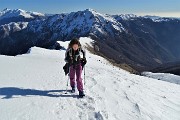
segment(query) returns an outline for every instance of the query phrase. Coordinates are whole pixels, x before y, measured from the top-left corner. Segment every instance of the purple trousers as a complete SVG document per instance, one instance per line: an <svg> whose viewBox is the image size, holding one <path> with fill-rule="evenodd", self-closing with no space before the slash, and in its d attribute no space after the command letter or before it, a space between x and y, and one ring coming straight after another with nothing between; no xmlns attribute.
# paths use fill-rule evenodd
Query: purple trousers
<svg viewBox="0 0 180 120"><path fill-rule="evenodd" d="M78 91L83 91L83 85L81 76L82 74L82 68L81 64L78 64L74 66L73 68L73 64L71 67L70 65L70 83L71 87L75 87L75 75L76 73L76 77L77 87Z"/></svg>

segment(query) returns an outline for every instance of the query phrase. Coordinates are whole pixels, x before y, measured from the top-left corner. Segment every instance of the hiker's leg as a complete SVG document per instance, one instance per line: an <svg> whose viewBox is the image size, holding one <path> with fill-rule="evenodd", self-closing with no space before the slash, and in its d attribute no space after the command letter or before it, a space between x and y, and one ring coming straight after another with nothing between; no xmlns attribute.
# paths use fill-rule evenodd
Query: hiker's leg
<svg viewBox="0 0 180 120"><path fill-rule="evenodd" d="M76 75L77 87L78 91L83 91L83 85L81 76L82 74L82 68L81 64L80 64L76 66Z"/></svg>
<svg viewBox="0 0 180 120"><path fill-rule="evenodd" d="M71 67L70 65L70 83L71 87L75 87L75 70L72 65Z"/></svg>

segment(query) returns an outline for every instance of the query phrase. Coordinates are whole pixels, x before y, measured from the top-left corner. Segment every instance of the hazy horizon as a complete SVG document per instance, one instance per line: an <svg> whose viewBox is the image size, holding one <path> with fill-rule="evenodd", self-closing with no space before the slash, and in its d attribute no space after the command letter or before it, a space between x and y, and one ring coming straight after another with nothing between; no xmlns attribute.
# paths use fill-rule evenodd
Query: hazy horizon
<svg viewBox="0 0 180 120"><path fill-rule="evenodd" d="M2 10L6 8L13 9L21 9L29 11L33 11L48 14L53 14L68 13L72 12L81 11L90 8L95 10L100 13L105 14L109 14L113 15L118 14L133 14L142 16L147 15L166 17L180 17L180 9L179 4L180 6L180 1L176 0L135 0L137 1L131 0L114 0L113 2L108 0L65 0L43 0L43 2L39 0L40 1L32 0L28 0L24 1L20 0L1 0L0 10L2 11Z"/></svg>

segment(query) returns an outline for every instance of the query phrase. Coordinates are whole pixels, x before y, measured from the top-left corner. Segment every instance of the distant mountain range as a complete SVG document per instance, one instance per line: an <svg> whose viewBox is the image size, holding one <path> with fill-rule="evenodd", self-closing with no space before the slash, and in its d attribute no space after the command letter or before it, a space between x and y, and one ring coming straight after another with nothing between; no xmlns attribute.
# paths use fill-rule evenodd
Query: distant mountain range
<svg viewBox="0 0 180 120"><path fill-rule="evenodd" d="M11 22L28 22L41 17L44 17L45 15L41 13L35 12L30 12L20 9L13 9L15 10L7 9L8 8L4 9L4 10L0 12L0 25L7 24Z"/></svg>
<svg viewBox="0 0 180 120"><path fill-rule="evenodd" d="M180 58L180 20L177 18L169 18L153 16L138 16L131 14L111 15L98 13L97 11L91 9L87 9L83 11L79 11L75 12L58 14L50 14L48 15L36 12L29 12L24 10L18 9L13 10L5 9L0 12L0 54L7 55L14 55L26 53L30 47L35 46L46 48L53 48L57 49L62 48L58 46L57 41L66 41L71 39L75 37L92 37L95 41L94 45L99 47L99 51L96 51L97 54L100 54L110 59L119 64L125 63L133 68L138 71L142 71L151 69L162 64L169 62L178 61Z"/></svg>
<svg viewBox="0 0 180 120"><path fill-rule="evenodd" d="M155 72L156 74L156 72L165 73L171 73L176 75L180 75L180 62L179 61L177 62L171 62L163 64L157 67L150 70L151 72Z"/></svg>

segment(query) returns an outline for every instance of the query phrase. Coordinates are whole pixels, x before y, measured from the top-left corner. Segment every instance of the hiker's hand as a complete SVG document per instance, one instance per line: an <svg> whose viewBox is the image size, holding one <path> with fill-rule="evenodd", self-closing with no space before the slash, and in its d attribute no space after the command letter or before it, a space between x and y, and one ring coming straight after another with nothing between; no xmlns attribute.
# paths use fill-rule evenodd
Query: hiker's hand
<svg viewBox="0 0 180 120"><path fill-rule="evenodd" d="M74 62L73 61L72 59L69 59L68 62L70 65Z"/></svg>
<svg viewBox="0 0 180 120"><path fill-rule="evenodd" d="M63 67L63 69L65 73L66 76L69 72L69 64L67 62Z"/></svg>
<svg viewBox="0 0 180 120"><path fill-rule="evenodd" d="M81 60L83 65L85 65L87 62L86 58L82 58Z"/></svg>

